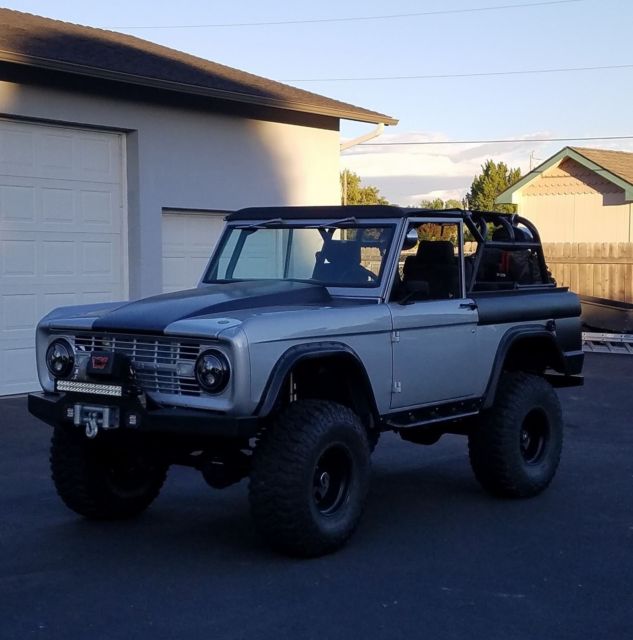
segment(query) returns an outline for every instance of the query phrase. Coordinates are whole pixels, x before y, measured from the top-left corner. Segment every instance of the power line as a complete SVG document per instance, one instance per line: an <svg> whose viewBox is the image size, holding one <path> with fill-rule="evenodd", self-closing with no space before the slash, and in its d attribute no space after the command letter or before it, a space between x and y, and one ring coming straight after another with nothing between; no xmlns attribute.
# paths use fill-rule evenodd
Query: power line
<svg viewBox="0 0 633 640"><path fill-rule="evenodd" d="M443 141L422 141L400 142L366 143L362 143L356 146L376 147L397 146L420 146L443 145L470 144L500 144L511 143L515 144L541 142L597 141L616 140L626 140L633 139L633 135L624 135L622 136L604 136L582 137L531 138L527 139L509 139L475 140Z"/></svg>
<svg viewBox="0 0 633 640"><path fill-rule="evenodd" d="M375 21L439 15L451 15L535 7L555 5L562 5L587 1L585 0L549 0L538 2L487 6L483 7L446 10L367 16L352 16L336 18L329 18L273 21L201 24L122 26L109 27L109 29L131 30L142 29L184 29L217 28L252 27L309 24L334 23L364 21Z"/></svg>
<svg viewBox="0 0 633 640"><path fill-rule="evenodd" d="M322 82L377 81L409 80L416 79L438 79L461 78L502 76L538 74L543 74L605 70L617 70L633 68L633 64L623 64L621 65L609 65L578 67L554 68L519 70L462 73L448 74L430 74L422 75L390 76L319 78L287 79L281 81L283 82Z"/></svg>

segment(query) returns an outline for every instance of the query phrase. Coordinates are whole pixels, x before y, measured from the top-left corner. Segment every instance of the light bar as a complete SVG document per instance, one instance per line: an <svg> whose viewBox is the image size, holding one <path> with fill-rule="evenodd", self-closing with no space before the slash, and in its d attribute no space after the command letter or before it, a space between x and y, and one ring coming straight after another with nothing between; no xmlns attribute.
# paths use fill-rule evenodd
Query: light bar
<svg viewBox="0 0 633 640"><path fill-rule="evenodd" d="M122 387L119 385L111 385L88 383L65 380L58 380L56 383L56 390L62 392L69 392L121 397L122 395Z"/></svg>

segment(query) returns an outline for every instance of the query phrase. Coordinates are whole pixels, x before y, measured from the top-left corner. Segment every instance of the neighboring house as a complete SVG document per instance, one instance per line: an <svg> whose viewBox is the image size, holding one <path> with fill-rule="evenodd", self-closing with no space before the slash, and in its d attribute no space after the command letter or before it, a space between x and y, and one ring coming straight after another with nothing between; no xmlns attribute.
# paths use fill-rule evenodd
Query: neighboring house
<svg viewBox="0 0 633 640"><path fill-rule="evenodd" d="M36 386L33 338L36 321L52 307L142 296L195 285L217 236L225 211L253 205L330 204L339 202L339 127L341 119L390 124L398 122L388 116L308 92L122 34L65 23L0 8L0 395L28 391Z"/></svg>
<svg viewBox="0 0 633 640"><path fill-rule="evenodd" d="M496 200L497 204L513 203L517 205L519 214L533 221L539 230L543 242L590 243L601 242L606 243L633 242L633 153L596 149L566 147L503 192Z"/></svg>

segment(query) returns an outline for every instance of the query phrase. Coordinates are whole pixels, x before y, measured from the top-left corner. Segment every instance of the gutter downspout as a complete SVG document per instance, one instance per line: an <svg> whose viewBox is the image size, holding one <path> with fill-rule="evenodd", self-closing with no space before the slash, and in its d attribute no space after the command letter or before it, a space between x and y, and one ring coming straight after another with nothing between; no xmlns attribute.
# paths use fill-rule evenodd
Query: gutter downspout
<svg viewBox="0 0 633 640"><path fill-rule="evenodd" d="M373 130L365 134L340 144L340 153L352 147L377 137L382 134L385 124L380 122ZM343 205L347 205L347 173L346 170L343 174L343 193L342 195Z"/></svg>
<svg viewBox="0 0 633 640"><path fill-rule="evenodd" d="M368 133L345 142L340 144L340 152L344 151L352 147L372 139L381 135L384 129L384 123L379 123L376 128Z"/></svg>

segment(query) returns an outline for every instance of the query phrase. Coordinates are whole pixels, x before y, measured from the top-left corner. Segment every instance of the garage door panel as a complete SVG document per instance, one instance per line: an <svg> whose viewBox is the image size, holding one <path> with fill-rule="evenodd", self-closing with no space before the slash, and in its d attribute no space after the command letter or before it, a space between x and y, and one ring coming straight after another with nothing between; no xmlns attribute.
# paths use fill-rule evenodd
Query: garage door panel
<svg viewBox="0 0 633 640"><path fill-rule="evenodd" d="M205 269L212 251L219 237L224 226L224 213L164 213L162 221L163 249L163 292L171 292L191 288L197 285Z"/></svg>
<svg viewBox="0 0 633 640"><path fill-rule="evenodd" d="M71 132L66 132L60 128L47 131L37 138L35 165L37 169L37 175L43 176L47 176L64 179L73 179L77 173L73 171L75 151L73 150L74 145L75 135Z"/></svg>
<svg viewBox="0 0 633 640"><path fill-rule="evenodd" d="M0 121L0 173L4 175L65 180L94 181L120 183L121 159L120 136L110 133L36 125L6 121Z"/></svg>
<svg viewBox="0 0 633 640"><path fill-rule="evenodd" d="M121 296L120 293L111 288L97 291L85 291L80 295L81 300L80 304L98 304L121 300Z"/></svg>
<svg viewBox="0 0 633 640"><path fill-rule="evenodd" d="M30 331L37 322L39 313L38 296L34 293L3 294L0 298L1 311L0 316L0 329L8 334L26 330Z"/></svg>
<svg viewBox="0 0 633 640"><path fill-rule="evenodd" d="M80 168L83 180L96 180L109 182L116 178L116 170L118 170L119 164L116 154L116 149L111 136L95 134L85 134L78 139L80 159Z"/></svg>
<svg viewBox="0 0 633 640"><path fill-rule="evenodd" d="M0 388L4 394L21 393L33 390L34 386L33 380L37 380L37 374L35 362L35 350L34 346L28 347L7 345L0 352Z"/></svg>
<svg viewBox="0 0 633 640"><path fill-rule="evenodd" d="M34 354L35 326L41 317L57 307L120 300L126 297L126 286L123 165L121 135L0 121L0 372L0 394L17 393L37 388Z"/></svg>
<svg viewBox="0 0 633 640"><path fill-rule="evenodd" d="M182 256L175 256L163 255L162 265L163 275L163 292L169 292L176 291L181 289L182 283L187 281L188 276L187 271L188 267L186 259Z"/></svg>
<svg viewBox="0 0 633 640"><path fill-rule="evenodd" d="M41 240L31 237L23 239L10 238L0 241L0 276L2 280L2 292L14 287L20 290L26 286L32 289L39 289L41 284L46 288L57 283L64 283L69 290L85 284L98 282L112 286L120 285L123 276L120 239L110 234L105 236L101 241L87 239L93 237L82 233L80 238L74 239L59 233L56 238ZM32 237L37 234L24 234ZM15 231L13 235L20 236Z"/></svg>
<svg viewBox="0 0 633 640"><path fill-rule="evenodd" d="M61 307L79 305L82 303L81 298L81 294L75 291L61 291L57 292L47 292L42 294L39 298L38 303L39 303L38 310L39 317L42 317L54 309Z"/></svg>
<svg viewBox="0 0 633 640"><path fill-rule="evenodd" d="M23 126L12 123L0 122L0 171L4 174L27 175L34 175L35 155L35 142L30 130Z"/></svg>
<svg viewBox="0 0 633 640"><path fill-rule="evenodd" d="M73 183L69 186L61 187L59 181L0 176L0 230L25 229L33 228L39 231L57 231L62 224L66 228L82 225L83 231L121 233L123 209L120 186L93 182L83 183Z"/></svg>
<svg viewBox="0 0 633 640"><path fill-rule="evenodd" d="M25 277L37 275L37 242L33 239L7 239L0 242L0 249L2 256L2 270L0 274L3 279L14 277Z"/></svg>
<svg viewBox="0 0 633 640"><path fill-rule="evenodd" d="M117 210L113 200L113 194L108 190L100 190L80 191L80 197L81 201L80 205L81 217L81 221L92 226L104 227L110 229L113 222L113 213Z"/></svg>
<svg viewBox="0 0 633 640"><path fill-rule="evenodd" d="M116 278L119 266L114 263L114 247L112 242L87 241L82 243L82 255L81 272L83 276L97 276L112 279Z"/></svg>
<svg viewBox="0 0 633 640"><path fill-rule="evenodd" d="M36 212L36 189L32 186L13 184L2 184L0 187L0 219L7 224L12 223L31 224L35 223L37 219Z"/></svg>
<svg viewBox="0 0 633 640"><path fill-rule="evenodd" d="M196 284L201 277L209 261L210 251L208 255L196 256L192 256L190 260L191 262L191 268L193 269L194 275L196 279Z"/></svg>
<svg viewBox="0 0 633 640"><path fill-rule="evenodd" d="M76 244L73 240L45 240L39 244L39 250L40 266L39 271L41 275L45 277L52 276L67 276L71 277L75 274L77 269Z"/></svg>
<svg viewBox="0 0 633 640"><path fill-rule="evenodd" d="M77 198L74 190L67 188L58 188L50 186L43 186L40 188L41 200L41 214L39 219L41 223L51 223L55 225L73 225L77 219Z"/></svg>
<svg viewBox="0 0 633 640"><path fill-rule="evenodd" d="M31 337L39 320L45 315L54 309L60 307L116 301L121 299L121 295L115 286L96 289L86 289L82 291L62 291L54 293L5 294L0 297L0 303L2 307L0 314L0 340L24 340Z"/></svg>

